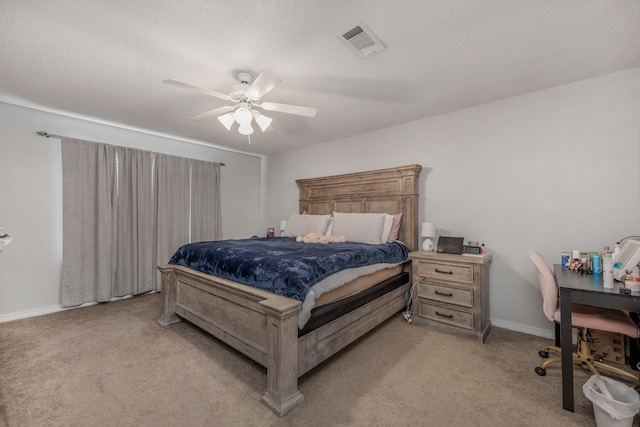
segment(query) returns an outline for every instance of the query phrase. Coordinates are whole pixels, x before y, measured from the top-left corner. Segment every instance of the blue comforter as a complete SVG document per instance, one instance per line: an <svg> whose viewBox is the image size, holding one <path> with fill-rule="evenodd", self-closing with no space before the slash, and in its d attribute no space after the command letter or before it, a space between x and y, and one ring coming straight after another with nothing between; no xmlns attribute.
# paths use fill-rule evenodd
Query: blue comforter
<svg viewBox="0 0 640 427"><path fill-rule="evenodd" d="M311 286L340 270L381 263L400 263L408 258L409 249L399 241L377 245L354 243L308 244L295 242L295 238L281 237L266 238L201 242L184 245L173 255L169 263L183 266L267 291L276 294L303 301Z"/></svg>

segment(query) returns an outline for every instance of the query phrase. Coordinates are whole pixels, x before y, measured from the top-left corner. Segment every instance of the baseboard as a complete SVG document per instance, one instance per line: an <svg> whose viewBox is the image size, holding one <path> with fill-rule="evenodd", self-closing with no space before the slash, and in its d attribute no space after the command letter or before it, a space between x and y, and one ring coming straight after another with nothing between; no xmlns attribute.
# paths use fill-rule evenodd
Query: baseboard
<svg viewBox="0 0 640 427"><path fill-rule="evenodd" d="M553 324L550 323L552 329L546 329L533 327L529 325L521 324L492 318L491 321L492 326L524 333L545 338L555 339L555 334L553 328Z"/></svg>
<svg viewBox="0 0 640 427"><path fill-rule="evenodd" d="M65 310L60 304L51 306L34 309L2 315L0 315L0 323L21 319L26 318L38 316L52 313Z"/></svg>
<svg viewBox="0 0 640 427"><path fill-rule="evenodd" d="M97 302L90 302L74 307L63 307L60 305L56 305L34 309L2 315L0 315L0 323L32 317L73 309L85 307L97 304ZM128 295L121 297L114 297L109 301L115 301L130 298L134 295ZM157 291L150 291L146 293L154 293Z"/></svg>

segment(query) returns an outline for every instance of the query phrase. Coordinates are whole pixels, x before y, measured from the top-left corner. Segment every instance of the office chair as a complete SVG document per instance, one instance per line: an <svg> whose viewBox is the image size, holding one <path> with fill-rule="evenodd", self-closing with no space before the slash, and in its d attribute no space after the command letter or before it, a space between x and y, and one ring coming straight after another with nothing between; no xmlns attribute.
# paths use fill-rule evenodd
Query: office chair
<svg viewBox="0 0 640 427"><path fill-rule="evenodd" d="M638 376L619 368L603 363L601 356L591 353L591 341L584 339L590 329L623 334L636 339L640 336L640 329L624 311L577 304L572 304L572 326L581 330L579 336L577 349L573 353L573 363L581 365L585 370L589 370L593 374L599 375L598 369L631 378L636 382L640 381ZM556 345L548 347L544 350L539 352L540 356L546 359L540 366L535 368L535 372L541 376L546 375L546 369L550 364L561 362L561 357L548 358L551 350L560 353L560 315L558 289L556 279L552 271L540 254L535 251L530 251L530 258L537 270L543 301L543 311L547 318L555 324Z"/></svg>

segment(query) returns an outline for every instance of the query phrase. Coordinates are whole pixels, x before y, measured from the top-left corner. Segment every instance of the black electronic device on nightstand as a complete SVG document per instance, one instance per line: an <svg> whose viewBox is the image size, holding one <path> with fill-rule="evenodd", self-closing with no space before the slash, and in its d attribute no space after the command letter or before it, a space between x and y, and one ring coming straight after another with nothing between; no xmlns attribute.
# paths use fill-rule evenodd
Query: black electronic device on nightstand
<svg viewBox="0 0 640 427"><path fill-rule="evenodd" d="M482 254L482 247L478 246L474 246L466 245L463 248L463 253L470 254L478 255Z"/></svg>

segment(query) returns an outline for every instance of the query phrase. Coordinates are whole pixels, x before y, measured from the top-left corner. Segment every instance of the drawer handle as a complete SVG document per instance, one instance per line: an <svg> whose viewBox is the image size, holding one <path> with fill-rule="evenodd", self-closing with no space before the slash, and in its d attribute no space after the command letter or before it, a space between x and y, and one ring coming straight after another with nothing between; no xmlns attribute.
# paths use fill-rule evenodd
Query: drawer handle
<svg viewBox="0 0 640 427"><path fill-rule="evenodd" d="M447 293L441 292L437 290L435 290L434 293L438 295L449 297L453 297L453 294L451 293Z"/></svg>
<svg viewBox="0 0 640 427"><path fill-rule="evenodd" d="M453 273L454 272L450 271L441 270L437 268L436 267L435 272L443 274L452 275Z"/></svg>
<svg viewBox="0 0 640 427"><path fill-rule="evenodd" d="M450 319L454 317L453 315L449 314L443 314L437 311L435 311L436 315L443 317L445 317Z"/></svg>

